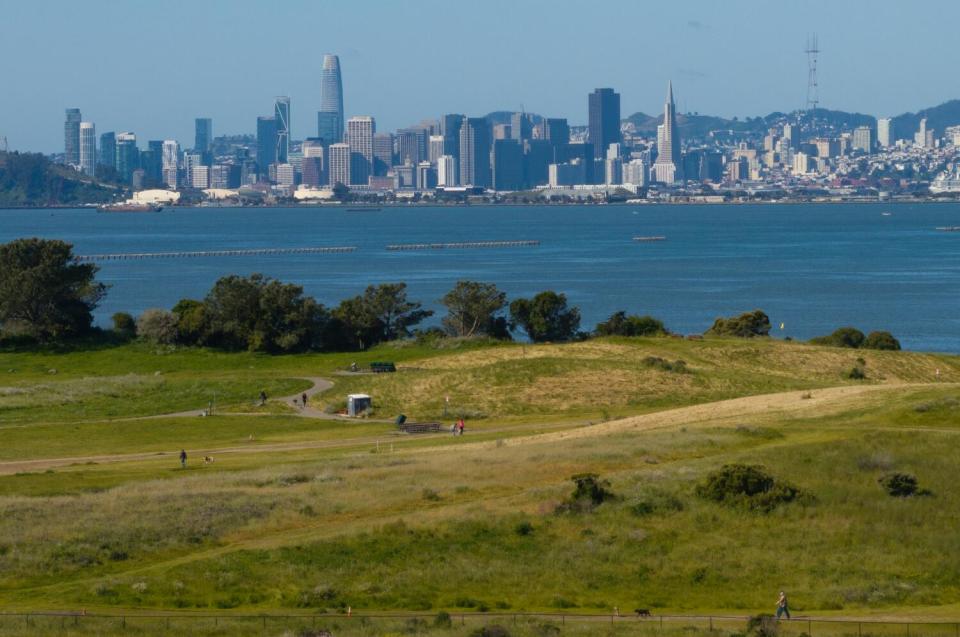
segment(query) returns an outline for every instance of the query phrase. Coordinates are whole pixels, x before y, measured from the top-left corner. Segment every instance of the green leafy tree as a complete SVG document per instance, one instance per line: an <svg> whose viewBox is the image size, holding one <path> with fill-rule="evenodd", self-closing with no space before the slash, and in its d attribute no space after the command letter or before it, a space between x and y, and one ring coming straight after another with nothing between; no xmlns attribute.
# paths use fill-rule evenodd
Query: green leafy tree
<svg viewBox="0 0 960 637"><path fill-rule="evenodd" d="M733 317L716 319L712 327L704 333L708 335L721 336L731 336L745 338L768 336L771 328L769 317L760 309Z"/></svg>
<svg viewBox="0 0 960 637"><path fill-rule="evenodd" d="M663 323L657 319L648 315L641 316L633 315L628 315L622 310L612 315L605 321L597 324L595 331L598 336L650 336L663 335L668 333Z"/></svg>
<svg viewBox="0 0 960 637"><path fill-rule="evenodd" d="M83 333L91 329L93 312L105 295L107 287L95 281L97 266L89 263L75 263L72 246L62 241L32 238L16 240L0 246L0 326L5 332L15 329L42 340L54 340Z"/></svg>
<svg viewBox="0 0 960 637"><path fill-rule="evenodd" d="M302 287L284 283L260 274L254 274L248 277L232 275L219 279L208 294L204 302L207 325L205 343L226 349L244 349L274 353L301 351L323 348L322 338L329 315L325 308L312 298L303 296Z"/></svg>
<svg viewBox="0 0 960 637"><path fill-rule="evenodd" d="M333 313L339 324L344 340L351 349L365 349L383 342L411 336L411 328L433 314L432 310L424 310L420 303L408 301L405 283L369 285L362 295L342 301Z"/></svg>
<svg viewBox="0 0 960 637"><path fill-rule="evenodd" d="M116 312L111 318L114 332L118 335L125 338L133 338L136 334L136 322L134 318L131 314L124 312Z"/></svg>
<svg viewBox="0 0 960 637"><path fill-rule="evenodd" d="M568 307L566 295L547 290L539 293L531 299L519 298L510 303L509 310L512 324L523 330L532 341L537 342L553 341L558 342L567 341L576 337L580 323L580 313L578 307Z"/></svg>
<svg viewBox="0 0 960 637"><path fill-rule="evenodd" d="M888 331L873 331L863 341L862 347L866 349L900 351L901 347L900 342Z"/></svg>
<svg viewBox="0 0 960 637"><path fill-rule="evenodd" d="M856 349L863 345L865 338L864 334L859 330L853 327L841 327L829 335L811 339L812 343L826 346L852 348Z"/></svg>
<svg viewBox="0 0 960 637"><path fill-rule="evenodd" d="M441 320L445 329L451 335L462 337L470 337L476 335L483 335L501 338L509 335L506 331L506 321L499 314L507 305L506 294L498 290L495 284L461 280L440 300L448 310L448 314Z"/></svg>
<svg viewBox="0 0 960 637"><path fill-rule="evenodd" d="M182 299L171 309L177 320L177 340L181 343L191 345L205 345L209 330L209 318L206 304L202 301L191 299Z"/></svg>

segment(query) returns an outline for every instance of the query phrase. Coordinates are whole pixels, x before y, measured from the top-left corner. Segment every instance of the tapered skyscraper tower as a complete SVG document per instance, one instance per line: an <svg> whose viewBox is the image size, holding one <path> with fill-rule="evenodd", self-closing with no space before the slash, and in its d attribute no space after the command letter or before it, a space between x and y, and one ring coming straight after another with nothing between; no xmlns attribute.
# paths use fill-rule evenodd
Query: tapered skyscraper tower
<svg viewBox="0 0 960 637"><path fill-rule="evenodd" d="M321 108L318 114L318 137L322 138L327 144L343 142L344 126L344 115L342 82L339 59L337 55L328 54L324 56L321 74Z"/></svg>
<svg viewBox="0 0 960 637"><path fill-rule="evenodd" d="M668 85L668 90L664 110L664 120L658 135L658 155L653 167L654 179L659 182L672 183L680 179L680 163L681 157L679 133L677 127L672 87L672 80Z"/></svg>

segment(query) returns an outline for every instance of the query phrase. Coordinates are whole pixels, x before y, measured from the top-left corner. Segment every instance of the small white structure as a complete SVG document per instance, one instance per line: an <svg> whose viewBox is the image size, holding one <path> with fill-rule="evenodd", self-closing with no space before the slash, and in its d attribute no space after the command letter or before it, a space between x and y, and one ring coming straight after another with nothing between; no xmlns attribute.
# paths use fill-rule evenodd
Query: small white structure
<svg viewBox="0 0 960 637"><path fill-rule="evenodd" d="M372 400L370 396L366 394L349 394L347 397L347 415L351 417L355 417L361 414L372 406Z"/></svg>
<svg viewBox="0 0 960 637"><path fill-rule="evenodd" d="M180 199L180 193L175 191L159 189L152 189L135 192L131 201L135 203L152 204L174 204Z"/></svg>

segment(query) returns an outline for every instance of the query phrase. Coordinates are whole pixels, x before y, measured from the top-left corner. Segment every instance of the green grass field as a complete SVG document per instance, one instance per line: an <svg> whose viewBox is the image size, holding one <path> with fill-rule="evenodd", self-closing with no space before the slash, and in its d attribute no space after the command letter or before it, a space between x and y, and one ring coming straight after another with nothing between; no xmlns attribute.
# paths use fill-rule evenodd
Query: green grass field
<svg viewBox="0 0 960 637"><path fill-rule="evenodd" d="M135 344L84 351L0 352L0 610L74 609L242 614L388 611L608 613L613 607L685 614L770 612L778 590L788 590L795 613L816 616L950 618L960 609L960 495L953 485L960 466L960 361L948 356L832 349L787 341L599 339L561 346L452 341L433 345L395 344L361 354L270 356L162 349ZM761 514L704 500L694 492L707 473L729 463L757 464L811 496ZM310 377L329 378L335 387L310 402L321 410L339 409L349 392L364 391L374 396L374 419L309 418L280 403L254 406L259 390L277 398L311 387ZM556 513L572 488L571 475L597 472L616 496L588 513ZM467 418L467 435L398 435L389 421L400 412L415 420ZM345 624L334 634L467 634L479 625L441 628L398 620L388 626ZM914 474L930 495L895 499L877 481L894 471ZM346 374L343 370L375 360L397 361L397 374ZM555 634L535 623L519 623L510 635ZM616 623L602 634L644 634L639 625ZM601 634L588 626L564 626L564 634ZM0 634L30 634L24 626L6 626L0 617ZM865 381L845 377L854 364L866 369ZM211 417L193 416L213 401L218 407ZM191 456L185 470L176 459L181 447ZM686 365L664 367L651 357Z"/></svg>

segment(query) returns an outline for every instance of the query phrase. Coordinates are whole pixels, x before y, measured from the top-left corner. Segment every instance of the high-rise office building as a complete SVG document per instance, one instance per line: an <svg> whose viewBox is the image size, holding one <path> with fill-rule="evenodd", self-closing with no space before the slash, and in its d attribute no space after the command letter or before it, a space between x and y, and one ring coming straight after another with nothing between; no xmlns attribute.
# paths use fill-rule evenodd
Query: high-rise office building
<svg viewBox="0 0 960 637"><path fill-rule="evenodd" d="M127 183L131 182L133 176L133 172L139 168L139 151L137 145L136 134L129 132L124 132L116 135L116 168L119 175L122 180Z"/></svg>
<svg viewBox="0 0 960 637"><path fill-rule="evenodd" d="M437 171L429 161L423 161L418 164L416 168L416 188L421 191L436 188L437 184Z"/></svg>
<svg viewBox="0 0 960 637"><path fill-rule="evenodd" d="M511 138L520 141L528 140L532 138L533 124L533 119L531 115L523 112L516 112L511 115Z"/></svg>
<svg viewBox="0 0 960 637"><path fill-rule="evenodd" d="M867 153L871 153L873 149L873 132L871 127L867 126L859 126L853 131L852 142L852 148Z"/></svg>
<svg viewBox="0 0 960 637"><path fill-rule="evenodd" d="M394 136L390 133L375 133L373 140L373 176L386 176L387 172L394 162Z"/></svg>
<svg viewBox="0 0 960 637"><path fill-rule="evenodd" d="M595 159L604 159L605 149L612 143L618 143L620 139L620 95L610 88L598 88L588 96L589 123L588 140L593 146Z"/></svg>
<svg viewBox="0 0 960 637"><path fill-rule="evenodd" d="M925 145L926 135L926 130L927 118L921 118L918 129L914 136L915 145L922 147Z"/></svg>
<svg viewBox="0 0 960 637"><path fill-rule="evenodd" d="M894 145L895 141L895 135L893 123L891 118L877 118L877 141L880 146L886 148Z"/></svg>
<svg viewBox="0 0 960 637"><path fill-rule="evenodd" d="M456 158L451 155L443 155L438 158L437 165L437 178L438 185L448 187L457 185L457 180L456 176L457 168Z"/></svg>
<svg viewBox="0 0 960 637"><path fill-rule="evenodd" d="M100 135L100 151L97 158L97 164L101 166L107 166L115 170L116 166L116 136L114 132L107 132Z"/></svg>
<svg viewBox="0 0 960 637"><path fill-rule="evenodd" d="M795 149L799 147L799 127L788 123L783 125L783 138L787 140L787 147Z"/></svg>
<svg viewBox="0 0 960 637"><path fill-rule="evenodd" d="M549 165L555 162L555 148L548 139L531 139L523 142L524 150L524 183L525 187L541 185L548 183Z"/></svg>
<svg viewBox="0 0 960 637"><path fill-rule="evenodd" d="M351 183L351 152L349 144L345 143L338 143L328 146L328 170L329 182L332 187L337 184L348 185Z"/></svg>
<svg viewBox="0 0 960 637"><path fill-rule="evenodd" d="M460 152L459 165L459 172L460 184L481 188L487 188L491 185L490 162L490 155L491 133L488 121L482 118L464 118L459 137L459 148Z"/></svg>
<svg viewBox="0 0 960 637"><path fill-rule="evenodd" d="M570 129L567 120L563 118L549 118L544 120L542 127L542 138L551 142L554 147L566 145L570 142Z"/></svg>
<svg viewBox="0 0 960 637"><path fill-rule="evenodd" d="M265 179L269 173L269 166L277 161L276 152L276 133L277 129L276 124L276 119L272 117L261 116L257 118L257 155L258 173L261 179Z"/></svg>
<svg viewBox="0 0 960 637"><path fill-rule="evenodd" d="M178 175L179 149L179 143L175 140L164 140L162 144L161 160L162 168L162 181L170 188L175 189L179 186Z"/></svg>
<svg viewBox="0 0 960 637"><path fill-rule="evenodd" d="M496 139L493 143L492 188L498 191L513 191L523 189L523 153L520 141L511 139Z"/></svg>
<svg viewBox="0 0 960 637"><path fill-rule="evenodd" d="M339 59L337 55L325 54L323 60L321 74L321 108L318 114L318 137L324 139L328 144L343 142L344 128L344 114L342 80Z"/></svg>
<svg viewBox="0 0 960 637"><path fill-rule="evenodd" d="M162 174L162 152L163 140L151 140L147 144L148 148L140 153L140 168L144 170L144 178L146 183L153 187L155 187L162 183L163 179Z"/></svg>
<svg viewBox="0 0 960 637"><path fill-rule="evenodd" d="M658 135L658 155L653 167L656 180L663 183L673 183L679 179L682 171L679 163L681 159L680 148L680 139L677 127L672 87L672 82L669 82L667 96L664 107L664 121Z"/></svg>
<svg viewBox="0 0 960 637"><path fill-rule="evenodd" d="M398 129L395 137L396 145L396 160L398 165L410 164L416 166L422 161L427 160L427 138L425 130L421 128Z"/></svg>
<svg viewBox="0 0 960 637"><path fill-rule="evenodd" d="M203 153L210 153L213 139L212 118L195 118L195 139L194 150Z"/></svg>
<svg viewBox="0 0 960 637"><path fill-rule="evenodd" d="M290 98L286 96L281 96L276 98L275 105L275 113L274 117L276 125L276 146L275 161L278 163L287 163L289 159L290 135Z"/></svg>
<svg viewBox="0 0 960 637"><path fill-rule="evenodd" d="M92 177L95 173L96 157L96 136L94 123L90 122L81 122L79 126L79 160L78 164L81 172Z"/></svg>
<svg viewBox="0 0 960 637"><path fill-rule="evenodd" d="M295 183L295 170L293 165L289 163L278 163L276 166L276 181L279 186L283 186L291 189Z"/></svg>
<svg viewBox="0 0 960 637"><path fill-rule="evenodd" d="M366 185L372 172L373 166L373 139L375 132L375 122L372 116L357 116L349 118L347 122L347 140L350 150L351 163L350 168L351 185Z"/></svg>
<svg viewBox="0 0 960 637"><path fill-rule="evenodd" d="M441 130L440 134L444 137L444 154L453 156L458 164L460 156L459 146L460 132L465 116L461 114L446 114L441 119Z"/></svg>
<svg viewBox="0 0 960 637"><path fill-rule="evenodd" d="M512 139L512 129L510 124L493 124L493 140L508 140Z"/></svg>
<svg viewBox="0 0 960 637"><path fill-rule="evenodd" d="M647 185L648 177L647 172L647 164L641 159L634 159L623 165L623 183L642 187Z"/></svg>
<svg viewBox="0 0 960 637"><path fill-rule="evenodd" d="M190 170L190 184L192 188L203 190L210 187L210 168L202 163L195 163ZM202 155L199 155L201 162L202 160Z"/></svg>
<svg viewBox="0 0 960 637"><path fill-rule="evenodd" d="M431 135L428 140L428 160L435 165L437 164L438 158L444 154L444 137L441 135Z"/></svg>
<svg viewBox="0 0 960 637"><path fill-rule="evenodd" d="M64 163L73 166L79 166L80 160L80 127L82 116L79 108L70 108L66 110L66 115L64 131Z"/></svg>

